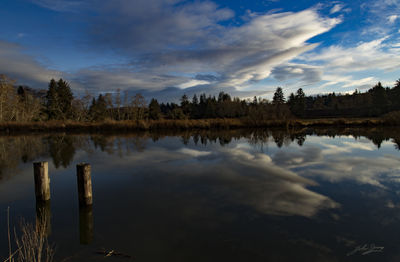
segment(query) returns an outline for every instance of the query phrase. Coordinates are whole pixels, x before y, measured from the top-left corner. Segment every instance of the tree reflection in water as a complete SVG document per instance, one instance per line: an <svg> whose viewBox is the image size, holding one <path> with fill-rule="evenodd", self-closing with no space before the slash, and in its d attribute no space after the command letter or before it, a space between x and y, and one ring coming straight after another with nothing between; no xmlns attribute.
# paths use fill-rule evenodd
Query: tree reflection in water
<svg viewBox="0 0 400 262"><path fill-rule="evenodd" d="M390 145L383 142L393 142L394 148L399 149L400 133L395 129L305 129L284 130L272 129L171 131L116 134L73 134L0 136L0 178L5 179L18 174L19 163L28 163L41 159L50 160L61 173L71 173L71 165L84 158L92 156L93 166L98 168L95 181L97 188L94 208L76 210L74 223L67 219L61 223L62 214L71 213L62 209L72 201L64 195L76 181L69 176L55 176L52 182L61 187L59 195L54 198L52 210L56 215L46 227L59 242L61 247L70 245L65 238L75 227L81 243L90 247L99 243L99 235L104 244L118 246L118 251L125 252L134 249L137 256L145 260L156 250L161 254L167 254L165 261L184 261L173 255L185 253L190 258L185 261L209 261L210 257L233 261L257 260L257 254L261 254L258 261L338 261L356 246L366 241L373 243L378 235L383 237L375 244L385 246L385 252L389 242L397 238L398 210L400 203L396 197L398 191L391 179L397 179L393 167L398 166L399 159L395 156L391 158L382 156ZM51 217L50 207L37 203L37 217ZM25 166L25 177L31 178L29 167ZM337 136L347 136L342 140L325 139ZM363 147L365 155L352 154ZM3 192L7 201L12 188L7 192ZM164 260L158 256L151 261ZM342 245L352 241L349 247ZM372 149L381 147L381 152ZM267 154L263 149L271 149ZM314 136L325 136L319 139Z"/></svg>
<svg viewBox="0 0 400 262"><path fill-rule="evenodd" d="M383 128L350 128L334 129L330 128L322 129L303 128L286 130L278 129L251 129L221 130L169 131L145 132L114 134L101 134L101 133L86 135L70 134L38 135L12 135L0 136L0 179L4 179L8 176L12 176L14 172L6 172L6 170L11 169L15 170L20 162L25 163L42 158L50 157L53 163L56 168L67 167L71 164L77 151L82 150L88 153L93 153L96 149L111 155L117 154L122 157L135 151L142 152L146 149L146 144L150 142L155 142L162 138L170 136L180 136L182 144L186 145L191 142L204 145L216 143L222 146L228 145L233 141L241 139L245 139L251 145L256 146L262 149L266 147L271 143L275 143L278 148L295 143L299 146L303 146L306 141L307 137L312 135L333 137L338 136L353 136L355 140L363 137L367 138L379 149L384 141L391 141L396 149L400 151L400 133L397 129Z"/></svg>

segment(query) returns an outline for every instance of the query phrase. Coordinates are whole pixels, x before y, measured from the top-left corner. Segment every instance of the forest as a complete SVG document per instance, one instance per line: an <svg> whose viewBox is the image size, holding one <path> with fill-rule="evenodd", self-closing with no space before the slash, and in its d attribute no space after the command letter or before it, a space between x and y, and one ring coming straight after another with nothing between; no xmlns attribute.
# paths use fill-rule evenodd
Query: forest
<svg viewBox="0 0 400 262"><path fill-rule="evenodd" d="M33 89L26 86L16 86L14 81L4 75L0 75L0 122L24 122L22 123L53 121L97 122L112 121L139 121L167 119L175 120L196 119L244 119L255 121L298 119L345 118L379 117L391 112L400 111L400 79L396 81L393 87L383 87L380 82L365 92L360 92L356 90L351 94L337 94L333 93L307 96L301 88L286 97L281 87L277 87L271 101L260 97L255 97L251 99L241 99L222 92L215 96L203 94L195 95L191 98L185 95L181 97L179 103L160 103L154 98L147 102L141 94L129 96L127 92L121 94L120 90L110 93L102 93L95 97L88 93L81 97L74 96L69 83L62 79L56 80L50 79L47 89L39 90Z"/></svg>

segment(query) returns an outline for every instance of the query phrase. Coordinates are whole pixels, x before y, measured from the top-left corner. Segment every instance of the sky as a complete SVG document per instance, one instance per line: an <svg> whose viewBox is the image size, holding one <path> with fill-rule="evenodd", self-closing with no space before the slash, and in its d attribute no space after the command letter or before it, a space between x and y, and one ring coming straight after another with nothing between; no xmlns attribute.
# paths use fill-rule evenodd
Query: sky
<svg viewBox="0 0 400 262"><path fill-rule="evenodd" d="M62 78L68 81L75 95L79 96L88 92L93 95L120 90L129 94L141 93L147 98L154 97L162 101L175 101L185 93L190 97L197 93L217 94L222 91L243 98L258 96L270 98L277 87L282 87L286 96L300 88L308 95L328 93L352 93L355 89L366 91L379 81L385 86L391 87L400 76L400 0L380 0L325 1L301 0L294 1L264 0L218 0L212 1L154 0L1 0L0 8L0 72L16 80L18 84L46 90L50 78Z"/></svg>

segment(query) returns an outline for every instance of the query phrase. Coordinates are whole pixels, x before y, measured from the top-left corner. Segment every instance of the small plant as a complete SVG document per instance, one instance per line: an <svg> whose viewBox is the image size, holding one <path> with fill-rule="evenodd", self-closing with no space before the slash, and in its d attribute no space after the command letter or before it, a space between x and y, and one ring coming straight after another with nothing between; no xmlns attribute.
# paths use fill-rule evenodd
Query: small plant
<svg viewBox="0 0 400 262"><path fill-rule="evenodd" d="M20 226L21 235L20 238L14 228L15 241L18 248L12 252L10 231L9 214L9 209L8 207L7 215L9 250L9 257L3 262L49 262L53 261L55 251L53 246L48 243L48 224L47 217L45 216L38 217L36 227L31 224L21 219Z"/></svg>

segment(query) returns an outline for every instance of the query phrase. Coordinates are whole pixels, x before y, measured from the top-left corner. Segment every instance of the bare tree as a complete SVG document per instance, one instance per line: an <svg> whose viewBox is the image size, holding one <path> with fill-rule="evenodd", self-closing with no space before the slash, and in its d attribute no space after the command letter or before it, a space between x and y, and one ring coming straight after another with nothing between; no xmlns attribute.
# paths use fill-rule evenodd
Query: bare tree
<svg viewBox="0 0 400 262"><path fill-rule="evenodd" d="M121 120L120 108L121 106L121 100L120 89L117 89L115 98L116 112L117 110L116 115L117 113L116 118L117 120Z"/></svg>
<svg viewBox="0 0 400 262"><path fill-rule="evenodd" d="M8 78L8 77L4 75L0 75L0 120L1 122L6 121L10 121L14 120L15 122L17 115L17 111L19 107L19 103L17 94L15 89L13 85L14 85L15 81Z"/></svg>
<svg viewBox="0 0 400 262"><path fill-rule="evenodd" d="M137 94L132 98L131 105L133 114L132 115L132 119L137 121L142 120L146 117L145 116L146 102L144 98L141 94Z"/></svg>

